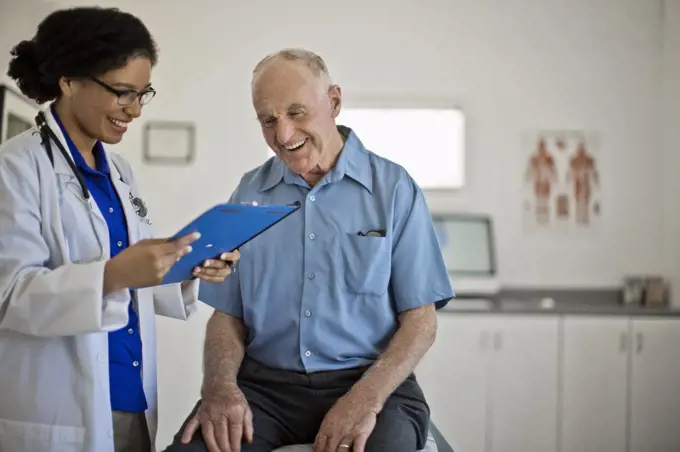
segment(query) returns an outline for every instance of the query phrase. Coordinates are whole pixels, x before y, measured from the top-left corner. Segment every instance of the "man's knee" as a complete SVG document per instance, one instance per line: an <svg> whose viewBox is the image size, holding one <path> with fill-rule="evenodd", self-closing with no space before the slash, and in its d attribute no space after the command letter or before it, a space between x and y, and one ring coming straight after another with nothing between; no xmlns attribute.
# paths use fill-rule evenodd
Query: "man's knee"
<svg viewBox="0 0 680 452"><path fill-rule="evenodd" d="M429 419L429 412L420 410L404 409L397 403L388 403L378 415L376 425L367 442L365 452L381 452L385 451L396 452L413 452L424 448L427 440Z"/></svg>
<svg viewBox="0 0 680 452"><path fill-rule="evenodd" d="M384 427L379 429L377 425L366 443L365 452L382 452L386 451L395 452L415 452L418 450L415 430L410 426L406 426L402 425L401 428Z"/></svg>

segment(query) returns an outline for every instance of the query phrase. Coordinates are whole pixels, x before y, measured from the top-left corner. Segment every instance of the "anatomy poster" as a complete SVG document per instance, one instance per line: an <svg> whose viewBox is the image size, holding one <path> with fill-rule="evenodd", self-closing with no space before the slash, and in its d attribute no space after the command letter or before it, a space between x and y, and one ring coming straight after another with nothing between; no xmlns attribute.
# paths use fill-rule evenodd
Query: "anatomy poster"
<svg viewBox="0 0 680 452"><path fill-rule="evenodd" d="M574 131L542 131L530 135L525 145L526 157L524 164L524 189L523 212L525 228L530 231L541 229L567 232L577 230L593 230L599 226L601 214L599 141L594 133Z"/></svg>

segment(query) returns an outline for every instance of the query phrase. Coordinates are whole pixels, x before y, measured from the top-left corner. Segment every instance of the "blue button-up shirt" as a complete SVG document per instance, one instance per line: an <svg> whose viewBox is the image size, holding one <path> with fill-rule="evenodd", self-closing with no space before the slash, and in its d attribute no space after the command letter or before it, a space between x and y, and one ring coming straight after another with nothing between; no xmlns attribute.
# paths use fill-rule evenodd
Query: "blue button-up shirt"
<svg viewBox="0 0 680 452"><path fill-rule="evenodd" d="M146 411L147 403L143 388L141 372L142 356L142 347L137 314L130 302L129 307L129 322L126 327L109 333L109 373L112 410L136 412ZM54 116L62 131L75 164L83 178L90 193L103 215L107 223L110 241L110 254L112 258L129 246L128 233L124 210L111 179L110 169L101 142L97 141L93 151L96 163L96 169L90 168L76 147L53 109Z"/></svg>
<svg viewBox="0 0 680 452"><path fill-rule="evenodd" d="M272 367L308 372L347 368L370 364L383 352L398 327L397 313L431 303L441 307L454 296L450 281L423 193L406 171L400 166L366 150L352 130L341 126L339 130L347 137L336 165L313 189L276 157L243 176L230 201L239 203L256 201L261 204L286 204L299 201L302 209L242 247L237 271L221 284L201 285L200 299L218 310L243 319L247 328L246 353L252 358Z"/></svg>

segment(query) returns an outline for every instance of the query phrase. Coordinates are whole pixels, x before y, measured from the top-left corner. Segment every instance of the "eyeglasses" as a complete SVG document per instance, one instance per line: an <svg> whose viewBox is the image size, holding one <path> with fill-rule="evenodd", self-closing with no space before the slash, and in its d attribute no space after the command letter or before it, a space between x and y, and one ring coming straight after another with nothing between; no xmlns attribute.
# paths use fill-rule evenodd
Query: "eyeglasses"
<svg viewBox="0 0 680 452"><path fill-rule="evenodd" d="M139 97L141 105L146 105L155 97L156 92L152 87L142 92L139 92L135 90L119 90L114 88L100 80L94 77L90 77L90 79L111 93L116 95L117 97L118 104L122 106L128 106L134 103Z"/></svg>

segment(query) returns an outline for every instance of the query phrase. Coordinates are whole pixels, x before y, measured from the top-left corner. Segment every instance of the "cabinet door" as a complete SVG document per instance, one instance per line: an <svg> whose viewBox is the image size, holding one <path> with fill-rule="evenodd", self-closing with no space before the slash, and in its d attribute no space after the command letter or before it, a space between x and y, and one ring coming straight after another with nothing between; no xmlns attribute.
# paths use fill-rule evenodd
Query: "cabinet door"
<svg viewBox="0 0 680 452"><path fill-rule="evenodd" d="M558 334L559 318L551 316L521 317L507 317L496 319L492 341L494 349L491 368L491 419L490 424L491 452L525 452L530 451L553 452L557 450Z"/></svg>
<svg viewBox="0 0 680 452"><path fill-rule="evenodd" d="M438 315L438 329L436 341L416 369L416 376L424 392L431 410L432 419L454 451L485 452L487 385L487 350L489 346L487 323L488 319L486 315L457 314L444 312Z"/></svg>
<svg viewBox="0 0 680 452"><path fill-rule="evenodd" d="M632 321L634 337L634 348L632 352L631 419L630 430L631 452L661 452L680 451L680 319L648 318L636 318Z"/></svg>
<svg viewBox="0 0 680 452"><path fill-rule="evenodd" d="M573 316L563 319L563 358L561 364L562 386L561 400L562 452L621 452L626 451L628 375L628 363L630 339L628 318L580 317Z"/></svg>

